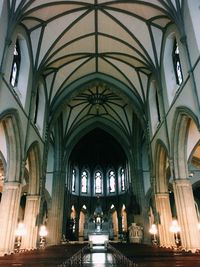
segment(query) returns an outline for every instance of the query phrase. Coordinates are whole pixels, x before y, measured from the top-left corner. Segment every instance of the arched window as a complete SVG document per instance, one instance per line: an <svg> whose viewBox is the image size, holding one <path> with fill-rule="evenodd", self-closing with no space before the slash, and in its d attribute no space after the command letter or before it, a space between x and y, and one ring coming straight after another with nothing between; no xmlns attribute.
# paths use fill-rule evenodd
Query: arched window
<svg viewBox="0 0 200 267"><path fill-rule="evenodd" d="M72 192L75 192L75 187L76 175L76 171L74 168L72 171Z"/></svg>
<svg viewBox="0 0 200 267"><path fill-rule="evenodd" d="M121 185L121 191L125 191L125 173L123 168L121 168L120 171Z"/></svg>
<svg viewBox="0 0 200 267"><path fill-rule="evenodd" d="M115 173L112 169L109 173L109 191L110 193L114 193L116 190L116 184L115 177Z"/></svg>
<svg viewBox="0 0 200 267"><path fill-rule="evenodd" d="M102 176L100 172L98 171L96 171L95 174L95 193L97 194L101 194L102 192Z"/></svg>
<svg viewBox="0 0 200 267"><path fill-rule="evenodd" d="M11 69L10 82L13 87L17 86L19 74L19 72L21 61L21 56L19 43L18 38L14 47L14 51L12 67Z"/></svg>
<svg viewBox="0 0 200 267"><path fill-rule="evenodd" d="M23 29L19 27L19 31L15 40L13 40L14 46L14 48L12 45L13 52L11 49L10 61L12 64L10 67L10 74L9 72L10 77L8 77L10 84L13 88L13 92L16 97L19 99L24 109L27 103L26 101L30 99L28 98L27 98L29 78L30 76L30 68L31 64L30 59L30 51L28 47L28 38L26 38L26 33Z"/></svg>
<svg viewBox="0 0 200 267"><path fill-rule="evenodd" d="M176 80L176 82L179 86L183 82L183 78L181 65L179 53L179 49L176 39L174 41L173 53L172 55L174 68Z"/></svg>
<svg viewBox="0 0 200 267"><path fill-rule="evenodd" d="M83 193L87 193L88 191L88 175L87 171L84 170L82 173L81 178L81 192Z"/></svg>

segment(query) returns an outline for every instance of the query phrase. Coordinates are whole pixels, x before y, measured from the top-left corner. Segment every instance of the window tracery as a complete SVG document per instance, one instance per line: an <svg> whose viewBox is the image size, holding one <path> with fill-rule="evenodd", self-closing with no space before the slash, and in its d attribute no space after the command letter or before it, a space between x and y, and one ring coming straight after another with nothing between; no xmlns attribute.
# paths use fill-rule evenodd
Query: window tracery
<svg viewBox="0 0 200 267"><path fill-rule="evenodd" d="M126 184L125 169L121 167L119 168L117 174L113 169L109 169L107 173L107 175L103 176L103 172L99 169L95 169L93 173L88 169L83 169L80 174L78 167L74 166L72 170L71 177L71 192L77 194L81 194L90 196L92 191L93 193L91 194L98 195L98 194L103 195L104 193L104 186L107 187L107 192L106 190L105 194L111 194L124 193L126 189ZM93 179L89 178L93 176Z"/></svg>

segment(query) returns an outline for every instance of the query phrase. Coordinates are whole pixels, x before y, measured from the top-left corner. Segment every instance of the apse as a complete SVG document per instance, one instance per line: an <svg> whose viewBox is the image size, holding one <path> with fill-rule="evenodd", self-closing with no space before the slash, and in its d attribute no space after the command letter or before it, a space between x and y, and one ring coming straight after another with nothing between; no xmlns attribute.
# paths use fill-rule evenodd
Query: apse
<svg viewBox="0 0 200 267"><path fill-rule="evenodd" d="M82 166L86 164L93 169L96 165L100 165L104 167L108 165L112 165L115 166L126 162L126 157L123 149L120 143L113 137L105 131L99 128L95 128L95 129L91 131L87 134L77 143L72 152L70 157L70 161L78 164Z"/></svg>

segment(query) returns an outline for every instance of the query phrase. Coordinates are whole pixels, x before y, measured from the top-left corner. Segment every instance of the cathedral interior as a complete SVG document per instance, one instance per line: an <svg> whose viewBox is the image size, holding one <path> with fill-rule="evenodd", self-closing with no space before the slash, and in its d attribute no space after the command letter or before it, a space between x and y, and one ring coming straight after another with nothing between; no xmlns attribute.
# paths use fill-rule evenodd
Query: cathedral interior
<svg viewBox="0 0 200 267"><path fill-rule="evenodd" d="M96 234L109 240L151 244L153 240L161 247L172 247L179 246L185 250L194 252L200 250L200 77L200 0L152 0L146 1L134 0L82 0L72 1L50 0L0 0L0 230L0 255L13 253L17 245L22 249L30 250L39 247L41 236L45 237L46 246L57 245L65 241L87 241Z"/></svg>

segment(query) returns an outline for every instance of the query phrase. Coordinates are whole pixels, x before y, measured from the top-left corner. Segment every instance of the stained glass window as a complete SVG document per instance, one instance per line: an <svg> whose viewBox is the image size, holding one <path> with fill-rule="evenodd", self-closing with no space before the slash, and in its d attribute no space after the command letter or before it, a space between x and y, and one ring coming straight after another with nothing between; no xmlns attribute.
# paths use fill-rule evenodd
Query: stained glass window
<svg viewBox="0 0 200 267"><path fill-rule="evenodd" d="M88 175L86 171L84 171L82 172L81 181L81 192L83 193L87 193L88 178Z"/></svg>
<svg viewBox="0 0 200 267"><path fill-rule="evenodd" d="M101 194L102 192L102 177L100 172L98 170L95 174L95 193L97 194Z"/></svg>
<svg viewBox="0 0 200 267"><path fill-rule="evenodd" d="M177 84L179 85L183 82L183 78L181 65L179 53L179 49L176 39L174 42L173 56L173 60L174 68L176 79Z"/></svg>
<svg viewBox="0 0 200 267"><path fill-rule="evenodd" d="M115 176L115 172L114 171L110 171L109 174L109 192L112 193L116 191L116 187Z"/></svg>
<svg viewBox="0 0 200 267"><path fill-rule="evenodd" d="M19 71L21 60L20 50L19 41L17 40L15 45L14 50L13 60L12 67L11 71L10 82L13 87L17 85L19 73Z"/></svg>
<svg viewBox="0 0 200 267"><path fill-rule="evenodd" d="M121 181L121 191L125 191L125 175L124 170L122 167L120 171Z"/></svg>
<svg viewBox="0 0 200 267"><path fill-rule="evenodd" d="M72 192L75 192L75 182L76 178L75 180L76 176L76 172L74 168L72 171Z"/></svg>

